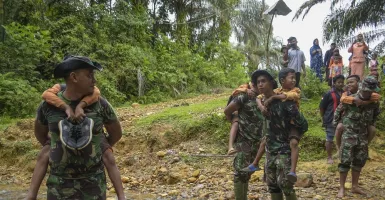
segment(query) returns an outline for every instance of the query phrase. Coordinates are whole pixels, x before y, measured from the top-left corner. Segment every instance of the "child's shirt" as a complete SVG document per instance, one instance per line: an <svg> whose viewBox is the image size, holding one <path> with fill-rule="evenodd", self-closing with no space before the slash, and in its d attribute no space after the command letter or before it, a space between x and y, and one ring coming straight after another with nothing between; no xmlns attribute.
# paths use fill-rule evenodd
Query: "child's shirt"
<svg viewBox="0 0 385 200"><path fill-rule="evenodd" d="M277 95L283 94L286 95L286 99L284 99L281 101L291 100L297 103L298 108L299 106L300 100L300 96L301 90L299 88L295 87L291 90L280 88L274 89L274 93ZM261 100L264 99L264 95L262 94L260 95L258 95L257 98Z"/></svg>
<svg viewBox="0 0 385 200"><path fill-rule="evenodd" d="M236 89L232 92L232 95L233 97L238 95L242 93L246 93L249 88L250 90L250 85L252 84L248 83L250 84L245 84L241 85Z"/></svg>
<svg viewBox="0 0 385 200"><path fill-rule="evenodd" d="M66 104L63 100L58 97L57 95L62 89L61 85L60 84L56 84L51 88L50 88L43 92L42 97L42 98L50 104L55 106L56 107L60 107L65 104ZM90 105L98 101L100 95L100 91L95 85L94 92L92 95L85 96L81 101L83 101L88 105Z"/></svg>
<svg viewBox="0 0 385 200"><path fill-rule="evenodd" d="M348 92L344 92L341 97L340 102L344 104L347 104L352 105L354 102L354 97L349 95L349 93ZM379 102L379 101L381 97L378 93L373 92L369 101L373 103L375 103Z"/></svg>

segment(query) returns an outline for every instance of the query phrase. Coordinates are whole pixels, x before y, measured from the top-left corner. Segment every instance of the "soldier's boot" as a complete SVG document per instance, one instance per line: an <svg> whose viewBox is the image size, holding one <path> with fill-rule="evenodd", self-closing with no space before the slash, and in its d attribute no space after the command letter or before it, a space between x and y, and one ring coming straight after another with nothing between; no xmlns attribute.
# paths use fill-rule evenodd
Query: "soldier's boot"
<svg viewBox="0 0 385 200"><path fill-rule="evenodd" d="M249 183L245 183L240 181L235 183L234 182L234 187L235 199L238 200L247 200L248 184Z"/></svg>
<svg viewBox="0 0 385 200"><path fill-rule="evenodd" d="M289 195L285 195L286 200L297 200L296 194L294 193L293 193Z"/></svg>
<svg viewBox="0 0 385 200"><path fill-rule="evenodd" d="M271 193L271 200L283 200L283 194L281 193Z"/></svg>

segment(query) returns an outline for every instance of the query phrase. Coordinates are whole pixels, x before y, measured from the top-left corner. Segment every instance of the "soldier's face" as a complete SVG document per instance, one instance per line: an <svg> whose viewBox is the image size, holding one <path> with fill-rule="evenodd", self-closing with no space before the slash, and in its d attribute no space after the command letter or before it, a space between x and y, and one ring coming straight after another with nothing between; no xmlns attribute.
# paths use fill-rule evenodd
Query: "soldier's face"
<svg viewBox="0 0 385 200"><path fill-rule="evenodd" d="M90 68L88 69L80 69L75 71L74 82L76 84L76 88L77 88L79 92L85 95L89 95L93 93L94 92L94 88L96 81L94 74L94 70Z"/></svg>
<svg viewBox="0 0 385 200"><path fill-rule="evenodd" d="M348 78L347 81L348 90L353 93L357 92L358 88L358 82L356 78L352 77L350 78Z"/></svg>
<svg viewBox="0 0 385 200"><path fill-rule="evenodd" d="M270 80L266 76L262 75L257 78L257 86L260 93L265 93L271 90L272 90L272 84Z"/></svg>

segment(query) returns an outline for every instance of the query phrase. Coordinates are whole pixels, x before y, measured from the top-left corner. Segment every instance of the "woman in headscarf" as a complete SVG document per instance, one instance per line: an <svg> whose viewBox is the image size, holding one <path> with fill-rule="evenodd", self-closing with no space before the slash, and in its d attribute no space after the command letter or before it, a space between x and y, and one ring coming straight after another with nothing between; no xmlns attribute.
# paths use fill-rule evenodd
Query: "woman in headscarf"
<svg viewBox="0 0 385 200"><path fill-rule="evenodd" d="M310 55L311 57L310 64L312 71L316 73L316 75L320 80L322 83L322 74L321 69L323 65L322 53L322 49L320 48L318 39L316 39L313 41L313 45L310 49Z"/></svg>
<svg viewBox="0 0 385 200"><path fill-rule="evenodd" d="M364 53L364 51L368 51L369 48L368 47L364 41L362 33L358 34L357 39L348 50L349 53L352 53L352 58L350 62L351 74L352 75L356 75L360 76L360 80L363 80L364 74L364 70L366 59Z"/></svg>

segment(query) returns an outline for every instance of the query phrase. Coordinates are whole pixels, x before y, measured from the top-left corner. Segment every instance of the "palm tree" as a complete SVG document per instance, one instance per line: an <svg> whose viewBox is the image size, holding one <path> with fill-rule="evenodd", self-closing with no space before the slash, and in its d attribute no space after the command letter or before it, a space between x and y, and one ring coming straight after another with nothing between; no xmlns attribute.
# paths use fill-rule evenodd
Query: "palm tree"
<svg viewBox="0 0 385 200"><path fill-rule="evenodd" d="M268 7L263 1L247 0L242 0L239 7L238 14L234 19L233 24L233 29L237 40L239 44L239 49L240 47L248 59L247 65L250 71L254 70L261 64L265 66L267 62L266 55L266 45L267 37L271 19L271 15L263 15L263 13ZM276 39L270 38L268 42L271 49L269 52L269 56L272 65L279 66L278 63L279 48L280 44Z"/></svg>
<svg viewBox="0 0 385 200"><path fill-rule="evenodd" d="M343 0L330 0L331 4L330 10L331 12L325 19L323 27L323 36L326 41L335 41L342 47L346 47L354 41L355 36L352 36L356 31L362 28L375 28L375 30L368 31L363 33L367 42L379 41L379 44L372 48L379 53L383 53L383 47L385 47L385 29L383 25L385 24L385 0L360 0L362 1L353 0L348 3ZM306 16L312 7L321 3L327 2L327 0L309 0L303 3L296 13L293 19L294 20L298 19L302 14L302 19Z"/></svg>

